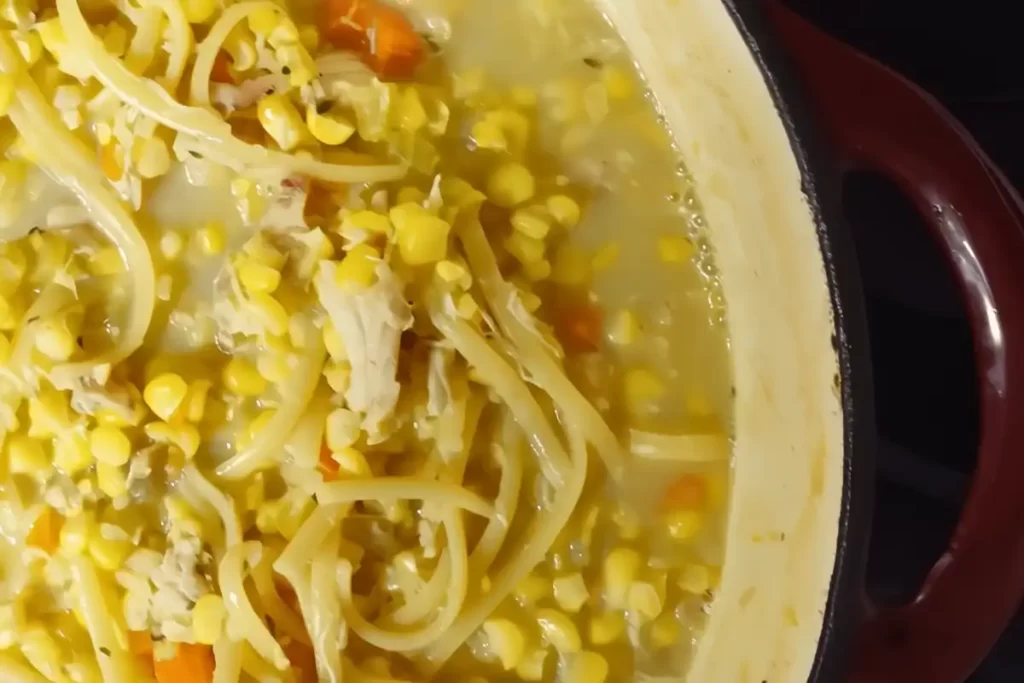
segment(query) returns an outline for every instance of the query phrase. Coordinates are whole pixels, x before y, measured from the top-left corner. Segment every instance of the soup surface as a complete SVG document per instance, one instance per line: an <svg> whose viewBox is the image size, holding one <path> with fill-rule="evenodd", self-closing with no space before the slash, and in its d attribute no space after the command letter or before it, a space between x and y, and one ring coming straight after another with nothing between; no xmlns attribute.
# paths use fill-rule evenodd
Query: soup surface
<svg viewBox="0 0 1024 683"><path fill-rule="evenodd" d="M0 35L0 674L4 681L210 682L261 681L677 681L685 671L712 601L721 562L729 472L730 388L723 309L697 200L652 99L611 27L582 0L409 0L392 6L373 0L215 2L211 0L12 0L3 4Z"/></svg>

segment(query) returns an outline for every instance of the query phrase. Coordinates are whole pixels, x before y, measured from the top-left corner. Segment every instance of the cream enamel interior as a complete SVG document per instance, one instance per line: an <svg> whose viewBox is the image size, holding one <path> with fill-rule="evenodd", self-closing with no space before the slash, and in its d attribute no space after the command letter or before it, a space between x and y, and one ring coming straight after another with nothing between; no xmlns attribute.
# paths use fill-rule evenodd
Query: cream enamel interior
<svg viewBox="0 0 1024 683"><path fill-rule="evenodd" d="M759 68L721 0L602 0L603 9L623 36L661 104L669 126L691 172L704 207L726 297L735 387L735 477L729 517L725 568L707 632L699 646L688 680L704 682L806 681L815 656L834 565L843 480L843 432L841 403L832 381L839 368L830 340L834 324L822 256L794 153Z"/></svg>

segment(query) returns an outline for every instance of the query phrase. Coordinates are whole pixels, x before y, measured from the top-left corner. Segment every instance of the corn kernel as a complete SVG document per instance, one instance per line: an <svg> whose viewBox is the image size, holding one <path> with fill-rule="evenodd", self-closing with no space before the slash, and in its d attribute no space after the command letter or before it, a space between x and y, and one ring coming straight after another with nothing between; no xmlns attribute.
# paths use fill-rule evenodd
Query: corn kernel
<svg viewBox="0 0 1024 683"><path fill-rule="evenodd" d="M86 551L93 529L91 518L84 513L67 519L61 528L59 546L62 553L66 555L79 555Z"/></svg>
<svg viewBox="0 0 1024 683"><path fill-rule="evenodd" d="M213 221L203 226L197 233L198 242L203 253L208 256L220 255L224 251L225 245L225 230L223 224L217 221Z"/></svg>
<svg viewBox="0 0 1024 683"><path fill-rule="evenodd" d="M287 311L281 303L270 294L259 292L251 292L248 303L250 311L270 334L277 336L282 336L288 333L290 318Z"/></svg>
<svg viewBox="0 0 1024 683"><path fill-rule="evenodd" d="M106 538L100 534L96 533L91 535L88 548L90 556L99 567L109 572L113 572L120 568L131 552L133 547L130 541Z"/></svg>
<svg viewBox="0 0 1024 683"><path fill-rule="evenodd" d="M543 240L548 234L551 228L551 222L546 210L536 207L528 207L518 209L512 214L511 223L514 228L531 238L538 240Z"/></svg>
<svg viewBox="0 0 1024 683"><path fill-rule="evenodd" d="M291 367L288 361L288 354L274 351L269 351L260 354L257 360L256 368L262 377L271 383L280 383L286 380L290 375L292 371Z"/></svg>
<svg viewBox="0 0 1024 683"><path fill-rule="evenodd" d="M515 589L515 595L520 604L527 605L534 604L548 596L551 592L551 581L539 575L535 574L529 574L521 580Z"/></svg>
<svg viewBox="0 0 1024 683"><path fill-rule="evenodd" d="M67 396L61 392L44 390L39 392L36 396L29 398L28 404L29 424L28 436L35 438L42 438L58 436L71 426L70 409Z"/></svg>
<svg viewBox="0 0 1024 683"><path fill-rule="evenodd" d="M150 381L145 387L143 394L144 401L155 414L165 421L170 420L182 403L187 393L188 386L182 377L174 373L163 373Z"/></svg>
<svg viewBox="0 0 1024 683"><path fill-rule="evenodd" d="M68 326L68 322L66 316L48 316L38 322L36 329L36 348L47 357L55 361L67 361L74 353L78 347L75 336Z"/></svg>
<svg viewBox="0 0 1024 683"><path fill-rule="evenodd" d="M608 96L612 99L623 100L629 98L633 91L633 82L624 69L616 66L610 66L603 69L603 80Z"/></svg>
<svg viewBox="0 0 1024 683"><path fill-rule="evenodd" d="M422 129L428 122L428 117L419 94L415 87L410 86L404 89L398 103L398 123L401 128L410 132L416 132Z"/></svg>
<svg viewBox="0 0 1024 683"><path fill-rule="evenodd" d="M439 277L445 282L451 284L458 284L465 289L468 285L467 279L471 280L468 270L461 264L455 261L445 259L437 263L436 267L436 271Z"/></svg>
<svg viewBox="0 0 1024 683"><path fill-rule="evenodd" d="M186 18L189 23L194 24L204 23L210 20L218 6L216 0L182 0L181 6Z"/></svg>
<svg viewBox="0 0 1024 683"><path fill-rule="evenodd" d="M451 227L449 223L431 213L418 204L408 203L393 207L389 213L389 218L394 226L400 253L404 261L411 265L420 265L437 262L444 258L448 249L448 237Z"/></svg>
<svg viewBox="0 0 1024 683"><path fill-rule="evenodd" d="M503 668L507 671L515 669L523 659L525 652L525 637L521 629L513 622L507 619L499 618L493 618L485 621L482 628L487 637L491 650L498 656Z"/></svg>
<svg viewBox="0 0 1024 683"><path fill-rule="evenodd" d="M94 456L97 461L116 466L125 465L131 456L131 443L122 430L113 426L103 425L95 428L90 434L90 447Z"/></svg>
<svg viewBox="0 0 1024 683"><path fill-rule="evenodd" d="M682 510L674 510L668 513L665 519L669 535L674 539L680 541L685 541L690 540L697 536L703 527L704 521L704 514L699 510L686 509Z"/></svg>
<svg viewBox="0 0 1024 683"><path fill-rule="evenodd" d="M42 445L39 441L23 435L14 435L9 438L7 447L9 467L11 472L21 474L44 476L50 466Z"/></svg>
<svg viewBox="0 0 1024 683"><path fill-rule="evenodd" d="M688 262L695 251L694 245L684 237L673 235L666 235L659 238L657 242L657 251L662 262L670 264L678 264Z"/></svg>
<svg viewBox="0 0 1024 683"><path fill-rule="evenodd" d="M127 494L127 483L126 476L121 467L100 461L96 465L96 470L97 484L100 490L108 497L112 499L118 498Z"/></svg>
<svg viewBox="0 0 1024 683"><path fill-rule="evenodd" d="M589 638L592 645L599 646L609 645L619 639L625 632L625 620L620 612L605 612L598 615L592 616L589 625Z"/></svg>
<svg viewBox="0 0 1024 683"><path fill-rule="evenodd" d="M311 24L304 24L298 27L298 32L299 40L303 47L312 54L317 50L320 42L320 37L319 32L316 26Z"/></svg>
<svg viewBox="0 0 1024 683"><path fill-rule="evenodd" d="M468 320L475 320L480 313L480 308L472 294L467 292L460 297L457 303L456 312L459 317Z"/></svg>
<svg viewBox="0 0 1024 683"><path fill-rule="evenodd" d="M608 338L614 345L624 346L632 344L639 338L640 332L640 326L636 316L628 309L617 311L610 324L608 331Z"/></svg>
<svg viewBox="0 0 1024 683"><path fill-rule="evenodd" d="M654 620L651 625L648 634L648 639L650 644L653 649L664 649L673 645L677 642L681 633L681 628L679 623L673 614L664 614Z"/></svg>
<svg viewBox="0 0 1024 683"><path fill-rule="evenodd" d="M150 179L159 177L164 175L170 170L171 162L170 152L164 140L158 137L147 137L138 142L133 152L136 169L142 178Z"/></svg>
<svg viewBox="0 0 1024 683"><path fill-rule="evenodd" d="M270 410L262 411L236 438L236 450L240 450L248 447L260 434L274 416L276 411Z"/></svg>
<svg viewBox="0 0 1024 683"><path fill-rule="evenodd" d="M321 143L332 146L341 145L348 141L356 131L356 125L345 116L329 112L321 114L317 112L316 108L311 106L307 110L306 123L311 134Z"/></svg>
<svg viewBox="0 0 1024 683"><path fill-rule="evenodd" d="M484 117L473 124L470 132L470 136L476 147L481 149L504 150L508 149L508 141L500 125L488 117Z"/></svg>
<svg viewBox="0 0 1024 683"><path fill-rule="evenodd" d="M513 162L508 162L497 168L489 177L487 183L487 194L489 199L496 204L509 209L530 200L535 194L535 181L531 172L521 164Z"/></svg>
<svg viewBox="0 0 1024 683"><path fill-rule="evenodd" d="M346 393L350 385L351 373L351 367L346 363L333 362L326 365L323 371L323 374L329 386L335 393L340 394Z"/></svg>
<svg viewBox="0 0 1024 683"><path fill-rule="evenodd" d="M179 447L187 460L194 457L198 450L201 439L200 433L196 427L188 422L174 426L175 431L172 439L173 443Z"/></svg>
<svg viewBox="0 0 1024 683"><path fill-rule="evenodd" d="M380 261L380 255L372 246L365 244L357 244L349 251L338 265L335 271L335 279L338 285L347 290L366 288L373 284L377 266Z"/></svg>
<svg viewBox="0 0 1024 683"><path fill-rule="evenodd" d="M624 394L628 408L635 413L642 413L648 410L651 403L662 397L666 390L665 385L657 375L645 368L634 368L626 371L623 380Z"/></svg>
<svg viewBox="0 0 1024 683"><path fill-rule="evenodd" d="M641 558L638 552L628 547L619 547L612 550L604 560L603 575L606 604L613 609L626 609L630 588L638 575L641 565Z"/></svg>
<svg viewBox="0 0 1024 683"><path fill-rule="evenodd" d="M348 357L341 336L329 318L324 324L322 332L325 347L333 360L347 360Z"/></svg>
<svg viewBox="0 0 1024 683"><path fill-rule="evenodd" d="M579 204L573 199L566 195L557 194L548 197L545 204L548 212L560 226L567 228L571 228L575 226L579 223L581 216L581 210Z"/></svg>
<svg viewBox="0 0 1024 683"><path fill-rule="evenodd" d="M372 476L372 471L364 455L357 449L350 447L344 447L331 453L331 458L339 464L339 473L343 473L353 478L367 478Z"/></svg>
<svg viewBox="0 0 1024 683"><path fill-rule="evenodd" d="M258 118L264 129L283 151L292 151L307 139L308 132L301 116L289 99L281 94L272 94L263 97L258 104L257 111Z"/></svg>
<svg viewBox="0 0 1024 683"><path fill-rule="evenodd" d="M544 260L545 242L531 238L520 232L515 231L504 241L504 245L507 251L517 259L521 264L535 263Z"/></svg>
<svg viewBox="0 0 1024 683"><path fill-rule="evenodd" d="M629 588L627 607L637 614L647 619L654 619L662 612L663 602L655 586L649 582L639 581L634 581Z"/></svg>
<svg viewBox="0 0 1024 683"><path fill-rule="evenodd" d="M577 652L581 649L582 643L576 626L568 616L560 611L548 608L544 608L537 611L537 622L546 640L561 654Z"/></svg>
<svg viewBox="0 0 1024 683"><path fill-rule="evenodd" d="M20 635L20 651L30 665L41 674L45 680L56 681L67 680L61 670L64 662L60 649L54 637L41 626L33 626Z"/></svg>
<svg viewBox="0 0 1024 683"><path fill-rule="evenodd" d="M14 100L15 92L14 76L6 72L0 74L0 117L6 116L11 104Z"/></svg>
<svg viewBox="0 0 1024 683"><path fill-rule="evenodd" d="M539 681L543 680L544 666L548 654L548 649L544 648L535 648L523 657L523 658L515 668L516 676L523 681Z"/></svg>
<svg viewBox="0 0 1024 683"><path fill-rule="evenodd" d="M261 6L248 13L248 22L250 30L257 35L268 36L281 21L278 13L273 7L267 6Z"/></svg>
<svg viewBox="0 0 1024 683"><path fill-rule="evenodd" d="M711 569L706 565L695 563L684 566L677 581L678 587L685 592L697 595L701 595L711 588L713 583Z"/></svg>
<svg viewBox="0 0 1024 683"><path fill-rule="evenodd" d="M74 476L91 466L95 461L85 436L77 433L69 433L54 439L54 465L69 476Z"/></svg>
<svg viewBox="0 0 1024 683"><path fill-rule="evenodd" d="M212 387L212 383L208 380L204 379L198 379L190 384L185 401L185 416L188 421L196 423L201 421L205 414L209 392Z"/></svg>
<svg viewBox="0 0 1024 683"><path fill-rule="evenodd" d="M585 252L578 246L566 243L556 252L551 275L552 281L565 286L579 286L585 284L590 276L590 263Z"/></svg>
<svg viewBox="0 0 1024 683"><path fill-rule="evenodd" d="M105 246L100 248L88 257L86 265L89 273L94 276L99 277L118 275L124 271L124 264L120 253L115 246Z"/></svg>
<svg viewBox="0 0 1024 683"><path fill-rule="evenodd" d="M375 235L391 236L392 232L392 226L388 216L373 210L361 210L350 213L343 218L339 229L341 234L354 240L361 240L364 234Z"/></svg>
<svg viewBox="0 0 1024 683"><path fill-rule="evenodd" d="M609 673L609 664L603 656L595 652L583 651L578 653L572 658L568 667L565 683L605 683Z"/></svg>
<svg viewBox="0 0 1024 683"><path fill-rule="evenodd" d="M535 293L526 291L521 291L520 297L524 307L529 313L534 313L543 305L543 300Z"/></svg>
<svg viewBox="0 0 1024 683"><path fill-rule="evenodd" d="M224 369L222 375L222 379L226 388L231 392L243 396L254 397L259 396L267 390L267 382L259 373L257 369L246 359L239 357L233 357Z"/></svg>
<svg viewBox="0 0 1024 683"><path fill-rule="evenodd" d="M617 242L608 242L597 249L591 258L591 268L596 272L604 271L612 267L618 259L621 251L621 245Z"/></svg>
<svg viewBox="0 0 1024 683"><path fill-rule="evenodd" d="M180 232L176 231L170 231L163 234L160 239L159 245L161 254L169 261L174 261L180 256L184 248L185 242Z"/></svg>
<svg viewBox="0 0 1024 683"><path fill-rule="evenodd" d="M212 593L203 596L196 603L192 612L193 635L197 643L207 645L213 645L220 637L223 631L226 612L222 598L218 595Z"/></svg>
<svg viewBox="0 0 1024 683"><path fill-rule="evenodd" d="M43 48L41 40L37 32L30 31L26 33L16 33L12 35L22 56L25 61L27 66L31 67L37 62L42 53Z"/></svg>
<svg viewBox="0 0 1024 683"><path fill-rule="evenodd" d="M340 408L333 411L327 416L325 430L325 441L329 449L333 452L337 452L354 444L359 438L361 420L359 416L351 410Z"/></svg>
<svg viewBox="0 0 1024 683"><path fill-rule="evenodd" d="M238 267L238 280L249 293L261 292L270 295L281 283L281 273L276 269L250 259L245 259Z"/></svg>
<svg viewBox="0 0 1024 683"><path fill-rule="evenodd" d="M589 594L581 574L577 572L570 575L556 578L553 582L552 586L556 603L565 611L575 613L589 600Z"/></svg>

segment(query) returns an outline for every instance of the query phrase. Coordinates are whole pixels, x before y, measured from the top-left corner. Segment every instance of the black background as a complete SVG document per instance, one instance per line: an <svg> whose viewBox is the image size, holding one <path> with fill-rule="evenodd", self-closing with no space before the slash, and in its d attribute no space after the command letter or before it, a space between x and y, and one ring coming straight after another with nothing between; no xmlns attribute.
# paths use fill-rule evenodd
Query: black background
<svg viewBox="0 0 1024 683"><path fill-rule="evenodd" d="M868 570L868 591L875 600L898 605L911 598L946 544L959 513L974 465L978 431L978 409L970 330L949 269L906 200L886 182L871 175L855 175L844 181L844 210L855 235L867 300L880 440L875 514ZM925 0L787 0L789 5L823 29L895 69L938 97L967 127L1018 188L1024 192L1024 43L1016 0L977 0L941 3ZM1020 612L994 650L971 678L970 683L1024 682L1024 612Z"/></svg>

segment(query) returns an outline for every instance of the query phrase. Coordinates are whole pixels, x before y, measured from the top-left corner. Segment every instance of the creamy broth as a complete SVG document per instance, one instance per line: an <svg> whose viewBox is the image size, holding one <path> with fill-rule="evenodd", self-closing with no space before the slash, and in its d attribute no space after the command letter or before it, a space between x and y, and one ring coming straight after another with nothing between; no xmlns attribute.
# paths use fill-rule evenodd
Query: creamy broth
<svg viewBox="0 0 1024 683"><path fill-rule="evenodd" d="M190 665L196 680L367 681L653 681L683 676L706 622L722 566L730 474L731 388L724 309L700 204L650 93L609 23L582 0L407 0L396 5L420 35L416 67L396 78L379 34L352 45L350 29L325 26L323 2L285 2L292 40L251 18L224 43L228 75L206 86L231 139L292 156L271 170L233 165L175 126L119 103L97 80L68 66L61 41L36 22L59 21L52 5L7 27L1 86L15 91L10 118L0 120L5 159L0 178L0 342L3 456L0 460L0 674L32 670L49 680L181 680ZM125 209L153 263L152 303L139 344L125 349L147 280L130 246L112 244L93 203L83 206L21 128L35 87L84 151L82 165L102 172L81 195L105 193ZM135 36L165 25L161 14L123 13L103 1L80 4L89 28L128 64ZM127 80L168 79L175 59L169 40ZM174 97L189 105L189 75L201 57L191 52ZM287 85L307 53L318 69L301 88ZM189 23L200 49L221 11ZM249 37L265 59L239 69ZM31 66L13 48L41 40ZM538 562L518 572L516 561L539 549ZM276 127L294 111L300 133ZM316 173L351 173L352 182L329 181ZM76 363L89 366L86 376L60 374ZM323 162L315 173L295 170L311 158ZM357 180L376 167L386 179Z"/></svg>

